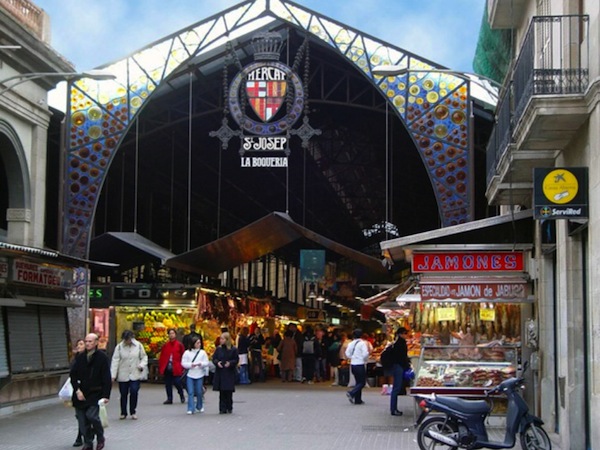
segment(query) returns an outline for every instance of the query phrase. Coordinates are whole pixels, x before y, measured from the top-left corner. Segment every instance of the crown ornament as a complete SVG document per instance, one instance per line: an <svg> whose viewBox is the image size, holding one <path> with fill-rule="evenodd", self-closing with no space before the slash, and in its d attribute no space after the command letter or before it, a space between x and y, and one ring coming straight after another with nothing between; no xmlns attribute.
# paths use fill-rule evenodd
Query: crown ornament
<svg viewBox="0 0 600 450"><path fill-rule="evenodd" d="M276 32L260 32L253 36L252 41L252 47L254 50L254 58L256 61L265 60L273 60L278 61L280 58L280 54L283 43L281 35Z"/></svg>

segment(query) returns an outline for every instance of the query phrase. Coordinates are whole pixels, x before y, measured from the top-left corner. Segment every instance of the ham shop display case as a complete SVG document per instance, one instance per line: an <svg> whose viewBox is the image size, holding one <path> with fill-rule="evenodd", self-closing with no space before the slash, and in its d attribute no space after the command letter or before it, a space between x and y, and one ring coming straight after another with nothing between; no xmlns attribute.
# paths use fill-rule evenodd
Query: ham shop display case
<svg viewBox="0 0 600 450"><path fill-rule="evenodd" d="M498 343L491 346L487 345L479 346L423 346L420 355L414 383L410 390L411 395L427 394L434 393L442 395L453 395L461 397L485 397L485 392L506 379L516 376L518 361L519 347L512 345L502 345Z"/></svg>

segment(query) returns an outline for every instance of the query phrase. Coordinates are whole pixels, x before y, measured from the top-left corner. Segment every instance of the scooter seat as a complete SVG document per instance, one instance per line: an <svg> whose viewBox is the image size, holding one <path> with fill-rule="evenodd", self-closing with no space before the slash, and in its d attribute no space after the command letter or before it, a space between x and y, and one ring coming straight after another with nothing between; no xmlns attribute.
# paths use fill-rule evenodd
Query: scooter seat
<svg viewBox="0 0 600 450"><path fill-rule="evenodd" d="M484 400L466 400L461 398L453 397L439 396L435 398L438 402L450 408L461 411L468 414L473 414L488 413L490 409L490 405Z"/></svg>

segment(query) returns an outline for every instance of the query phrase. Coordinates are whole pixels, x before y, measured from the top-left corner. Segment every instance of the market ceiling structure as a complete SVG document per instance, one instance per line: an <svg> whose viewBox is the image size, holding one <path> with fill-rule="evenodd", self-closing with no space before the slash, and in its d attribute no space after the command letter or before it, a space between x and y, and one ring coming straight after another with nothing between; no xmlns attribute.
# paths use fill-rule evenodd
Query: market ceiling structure
<svg viewBox="0 0 600 450"><path fill-rule="evenodd" d="M416 72L388 77L373 75L373 67L387 63L421 71L441 66L288 1L278 0L249 0L155 42L120 61L100 67L116 76L115 81L79 80L70 85L62 251L69 254L87 256L91 238L106 232L136 232L177 255L201 247L276 211L284 211L296 224L350 248L378 256L380 240L468 221L485 214L485 157L481 152L490 129L492 116L472 101L469 83L462 77L440 72ZM233 60L245 65L253 60L252 38L260 31L274 31L281 34L284 44L281 58L290 65L306 41L308 55L297 72L305 77L308 107L303 113L321 134L312 136L304 148L300 139L293 136L287 168L240 168L239 144L234 137L225 150L219 140L209 135L221 127L224 115L224 93L236 71Z"/></svg>

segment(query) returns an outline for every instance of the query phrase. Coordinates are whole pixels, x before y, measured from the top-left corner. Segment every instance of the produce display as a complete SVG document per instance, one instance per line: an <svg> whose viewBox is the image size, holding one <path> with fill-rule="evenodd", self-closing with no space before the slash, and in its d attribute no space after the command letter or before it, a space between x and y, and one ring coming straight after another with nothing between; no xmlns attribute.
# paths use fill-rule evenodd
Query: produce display
<svg viewBox="0 0 600 450"><path fill-rule="evenodd" d="M193 320L192 314L188 313L177 314L176 310L141 308L124 308L117 311L117 321L118 327L117 334L119 337L122 330L128 329L133 330L136 334L136 338L144 347L149 359L158 358L161 348L168 339L167 333L167 329L172 328L176 328L181 335L189 333L189 325Z"/></svg>

